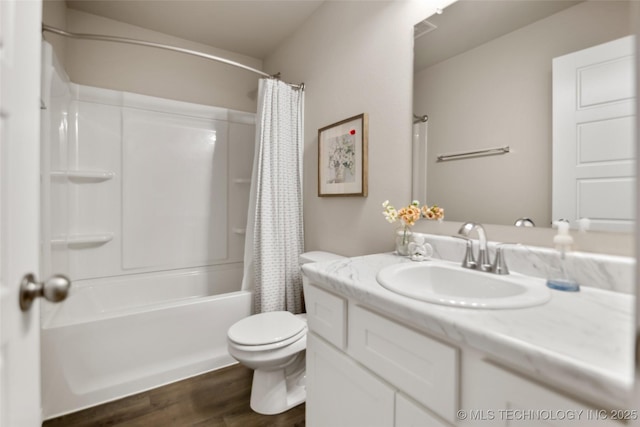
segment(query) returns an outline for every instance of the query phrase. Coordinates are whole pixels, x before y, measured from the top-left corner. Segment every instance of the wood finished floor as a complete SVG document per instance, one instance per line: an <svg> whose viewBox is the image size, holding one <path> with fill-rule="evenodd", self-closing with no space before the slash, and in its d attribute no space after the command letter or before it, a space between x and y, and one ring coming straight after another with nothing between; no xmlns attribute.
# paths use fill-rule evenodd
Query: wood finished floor
<svg viewBox="0 0 640 427"><path fill-rule="evenodd" d="M42 427L95 427L99 426L134 427L186 427L190 426L235 427L305 427L305 404L300 405L282 414L268 416L257 414L250 409L249 404L252 376L253 371L239 364L118 400L44 422Z"/></svg>

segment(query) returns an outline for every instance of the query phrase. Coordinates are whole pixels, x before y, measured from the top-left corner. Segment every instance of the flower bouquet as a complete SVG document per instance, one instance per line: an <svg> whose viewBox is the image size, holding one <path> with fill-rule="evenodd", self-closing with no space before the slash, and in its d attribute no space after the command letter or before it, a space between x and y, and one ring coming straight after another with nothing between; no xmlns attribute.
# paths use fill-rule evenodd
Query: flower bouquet
<svg viewBox="0 0 640 427"><path fill-rule="evenodd" d="M401 227L397 232L396 239L396 251L401 255L405 256L409 254L408 245L411 239L411 233L410 229L419 219L424 218L434 220L442 220L444 217L444 209L435 205L430 207L426 205L421 207L419 201L415 200L409 205L398 210L387 200L382 204L384 209L382 213L389 223L394 223L400 219Z"/></svg>

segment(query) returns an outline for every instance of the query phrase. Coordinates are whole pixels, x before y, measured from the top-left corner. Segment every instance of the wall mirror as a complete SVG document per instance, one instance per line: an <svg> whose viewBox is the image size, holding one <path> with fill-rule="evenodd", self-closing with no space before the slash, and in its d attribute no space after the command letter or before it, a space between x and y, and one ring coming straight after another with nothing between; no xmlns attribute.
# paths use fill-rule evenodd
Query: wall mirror
<svg viewBox="0 0 640 427"><path fill-rule="evenodd" d="M552 195L559 183L574 190L575 201L568 203L577 209L577 218L590 217L594 229L630 232L634 224L635 141L632 129L635 124L634 95L620 95L615 87L607 102L622 110L617 116L606 120L593 116L567 126L574 131L569 163L603 165L611 170L624 171L616 178L587 177L580 182L564 181L554 164L554 136L554 109L553 59L617 40L633 34L629 1L462 1L449 5L443 12L418 23L415 28L414 93L414 156L413 161L414 197L425 203L444 206L447 220L456 221L470 220L490 224L513 225L518 218L530 218L537 227L547 227L565 215L552 213L555 208ZM593 92L610 91L602 83L596 83L596 89L573 103L588 114L604 100ZM603 67L574 65L574 74L583 83L590 79L597 82ZM625 71L614 71L612 80L629 82L632 93L635 70L632 65ZM457 155L486 149L499 150L478 155ZM594 132L586 133L585 123L594 124ZM601 215L609 216L607 225L599 219ZM627 65L634 63L632 56L627 55ZM624 59L602 61L617 64ZM575 72L581 67L589 72ZM419 119L428 116L426 123Z"/></svg>

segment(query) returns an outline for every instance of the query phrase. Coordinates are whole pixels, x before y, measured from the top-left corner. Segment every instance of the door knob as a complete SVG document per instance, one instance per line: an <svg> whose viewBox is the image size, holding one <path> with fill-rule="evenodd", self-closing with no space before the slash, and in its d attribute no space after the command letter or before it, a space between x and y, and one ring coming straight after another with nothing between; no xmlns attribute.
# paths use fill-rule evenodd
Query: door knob
<svg viewBox="0 0 640 427"><path fill-rule="evenodd" d="M63 275L53 275L44 282L38 282L33 274L29 273L24 276L21 282L20 289L20 307L22 311L26 311L30 309L33 301L36 297L43 297L51 302L58 302L63 300L67 297L71 283L69 279Z"/></svg>

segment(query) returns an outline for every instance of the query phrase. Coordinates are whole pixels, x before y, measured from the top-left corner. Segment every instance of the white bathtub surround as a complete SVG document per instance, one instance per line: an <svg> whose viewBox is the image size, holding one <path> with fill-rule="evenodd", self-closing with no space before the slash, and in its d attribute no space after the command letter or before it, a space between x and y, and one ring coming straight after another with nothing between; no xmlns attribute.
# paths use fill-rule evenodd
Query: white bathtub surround
<svg viewBox="0 0 640 427"><path fill-rule="evenodd" d="M566 255L566 270L569 276L583 286L630 294L634 294L634 281L635 259L631 257L569 251ZM531 276L547 279L551 277L558 277L560 266L560 252L554 249L514 244L507 244L502 248L509 270ZM427 242L433 246L435 258L457 262L462 261L465 251L465 242L452 237L428 234L422 234ZM493 261L497 242L489 242L489 253ZM477 252L477 242L473 250Z"/></svg>
<svg viewBox="0 0 640 427"><path fill-rule="evenodd" d="M303 126L304 92L276 79L260 79L257 120L258 125L250 196L247 233L245 245L245 272L243 280L243 289L254 289L255 313L286 310L298 314L302 308L302 279L299 267L299 257L303 250L304 240L303 234L302 187Z"/></svg>
<svg viewBox="0 0 640 427"><path fill-rule="evenodd" d="M255 118L253 114L68 83L66 106L60 100L45 111L55 117L46 135L50 162L45 162L43 174L51 177L44 205L47 227L44 232L46 267L70 275L73 281L235 262L240 270L244 249L244 235L255 131Z"/></svg>
<svg viewBox="0 0 640 427"><path fill-rule="evenodd" d="M541 306L509 310L478 310L441 306L404 297L387 290L376 282L376 273L384 267L398 263L411 263L410 259L392 254L377 254L367 256L303 266L303 272L313 284L360 304L367 306L402 322L411 327L480 351L503 363L542 381L564 390L613 407L625 406L624 401L633 384L633 349L634 299L632 295L604 290L583 285L580 292L572 293L553 291L551 301ZM439 238L429 240L439 255L452 248L447 245L443 247ZM458 249L454 248L447 255L458 257Z"/></svg>

